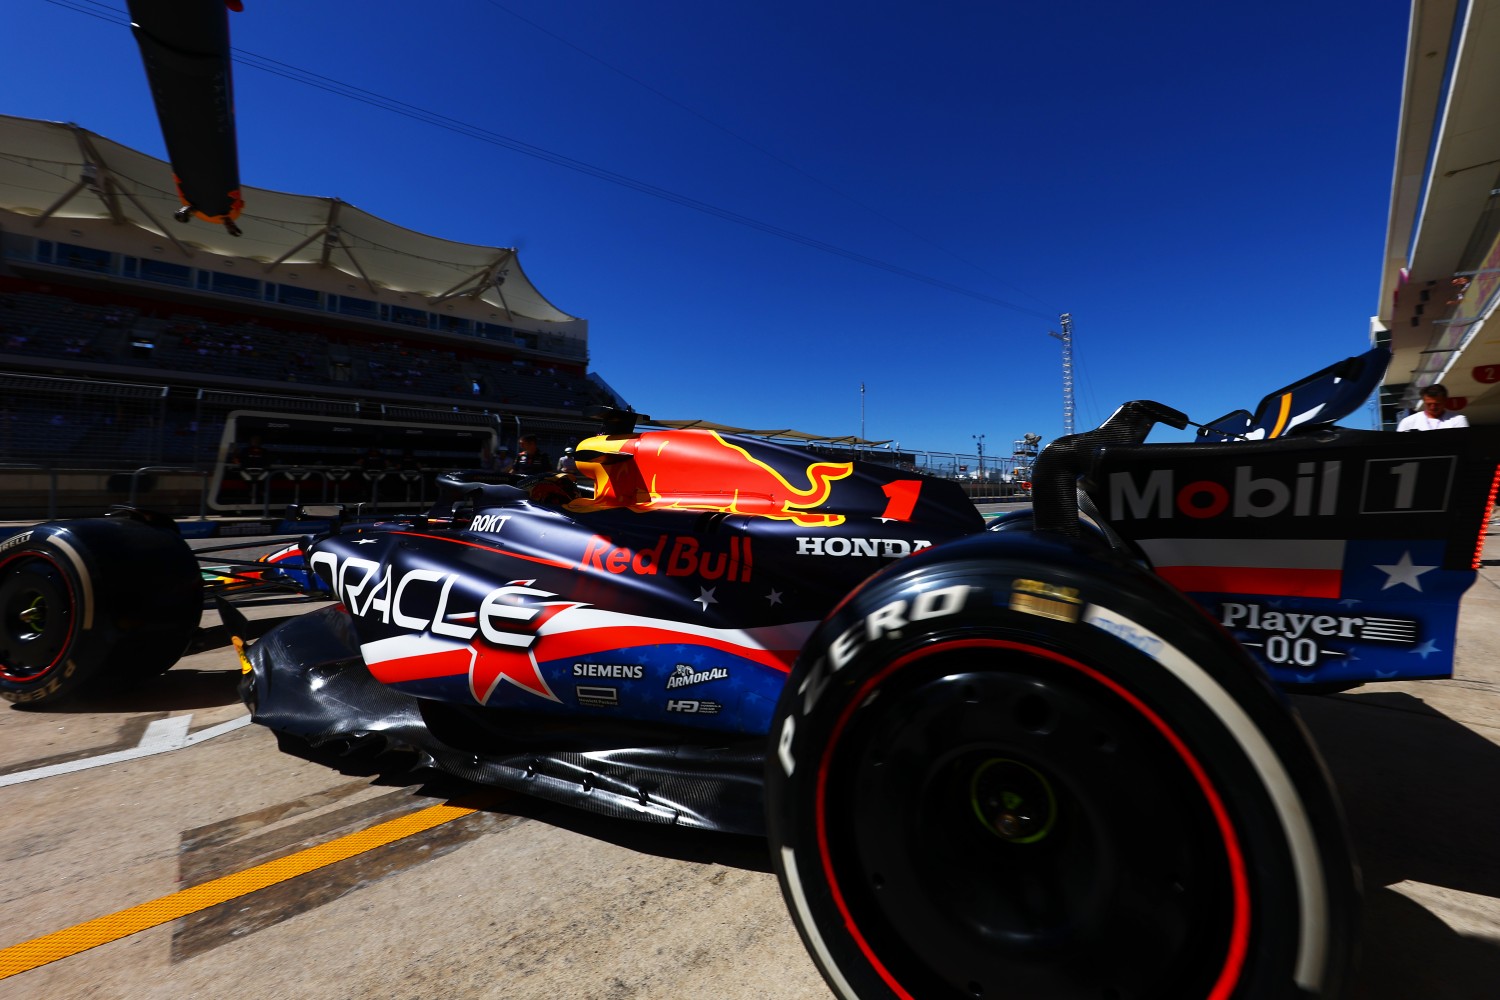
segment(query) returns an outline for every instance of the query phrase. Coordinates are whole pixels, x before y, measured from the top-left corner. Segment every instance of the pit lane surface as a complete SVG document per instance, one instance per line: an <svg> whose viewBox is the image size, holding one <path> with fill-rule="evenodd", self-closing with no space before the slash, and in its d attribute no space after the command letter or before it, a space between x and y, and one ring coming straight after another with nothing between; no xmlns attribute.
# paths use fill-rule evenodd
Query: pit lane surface
<svg viewBox="0 0 1500 1000"><path fill-rule="evenodd" d="M0 852L6 875L0 894L0 976L0 998L67 997L507 997L807 998L829 995L795 935L759 841L613 822L518 796L339 768L286 754L261 727L239 725L238 667L225 635L209 628L204 646L155 683L125 696L44 713L0 706ZM1295 699L1339 784L1367 885L1363 965L1353 996L1373 1000L1489 998L1500 979L1500 581L1500 536L1492 532L1480 580L1464 600L1456 681L1372 685L1340 696ZM318 605L272 600L243 609L260 621L303 613Z"/></svg>

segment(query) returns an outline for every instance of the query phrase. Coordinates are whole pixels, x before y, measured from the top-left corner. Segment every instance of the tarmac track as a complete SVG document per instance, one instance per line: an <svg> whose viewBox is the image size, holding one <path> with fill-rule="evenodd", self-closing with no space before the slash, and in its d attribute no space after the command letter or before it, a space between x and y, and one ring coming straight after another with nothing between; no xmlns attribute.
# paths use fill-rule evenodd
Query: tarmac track
<svg viewBox="0 0 1500 1000"><path fill-rule="evenodd" d="M236 658L214 614L207 613L203 645L162 678L130 694L44 713L0 706L0 1000L11 998L675 998L807 998L829 996L791 927L760 841L612 821L504 792L364 772L347 762L312 761L281 751L272 733L242 721ZM1480 580L1464 599L1456 680L1372 685L1347 694L1295 700L1340 786L1367 887L1362 968L1352 996L1364 1000L1474 1000L1496 996L1500 970L1500 536L1492 532ZM264 624L319 605L264 598L243 610Z"/></svg>

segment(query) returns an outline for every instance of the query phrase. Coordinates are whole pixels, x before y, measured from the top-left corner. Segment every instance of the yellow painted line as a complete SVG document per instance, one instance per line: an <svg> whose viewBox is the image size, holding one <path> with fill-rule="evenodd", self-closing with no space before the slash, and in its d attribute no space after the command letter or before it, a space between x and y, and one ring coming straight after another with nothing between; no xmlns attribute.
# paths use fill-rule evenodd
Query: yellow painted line
<svg viewBox="0 0 1500 1000"><path fill-rule="evenodd" d="M429 807L303 851L236 873L0 950L0 980L13 976L290 879L473 813L478 809L445 804Z"/></svg>

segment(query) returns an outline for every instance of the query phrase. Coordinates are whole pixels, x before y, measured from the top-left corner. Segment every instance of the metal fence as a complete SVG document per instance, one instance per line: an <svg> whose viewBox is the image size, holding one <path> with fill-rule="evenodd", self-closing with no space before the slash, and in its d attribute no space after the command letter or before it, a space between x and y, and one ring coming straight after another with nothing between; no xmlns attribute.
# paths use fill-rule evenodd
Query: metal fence
<svg viewBox="0 0 1500 1000"><path fill-rule="evenodd" d="M422 423L480 427L489 424L508 445L517 432L517 420L470 410L363 404L347 400L204 389L185 391L168 387L0 372L0 519L26 520L100 513L116 503L146 506L181 517L240 512L253 515L289 500L377 503L385 509L413 509L432 500L428 474L419 483L392 470L388 482L339 484L314 477L309 482L243 483L226 474L225 432L231 414L245 410L390 423L395 428ZM857 458L956 481L976 500L1024 496L1018 459L945 452L838 449L834 459ZM554 455L593 431L592 423L523 418L519 425L543 438L543 447Z"/></svg>
<svg viewBox="0 0 1500 1000"><path fill-rule="evenodd" d="M104 513L112 505L141 505L186 518L225 511L209 494L223 459L223 436L230 413L243 409L348 418L361 415L361 405L352 401L215 390L176 390L163 386L0 372L0 520L35 520ZM397 419L419 416L457 424L485 423L485 415L430 411L383 415L380 407L365 407L368 417L389 419L393 428L403 426ZM386 488L385 500L415 505L432 498L404 483ZM268 497L246 490L245 513L261 513Z"/></svg>
<svg viewBox="0 0 1500 1000"><path fill-rule="evenodd" d="M236 410L271 411L307 415L385 420L397 426L406 421L486 427L497 419L479 411L362 404L348 400L207 389L186 391L162 386L0 372L0 466L38 466L45 468L131 470L147 465L189 466L200 469L212 464L219 453L226 420Z"/></svg>
<svg viewBox="0 0 1500 1000"><path fill-rule="evenodd" d="M0 464L84 467L94 465L106 468L146 462L161 463L167 431L167 387L160 386L0 373Z"/></svg>
<svg viewBox="0 0 1500 1000"><path fill-rule="evenodd" d="M932 451L907 451L893 452L882 449L849 452L854 457L938 478L952 480L962 485L967 495L977 500L1022 497L1029 495L1030 466L1035 460L1034 456L1013 457Z"/></svg>

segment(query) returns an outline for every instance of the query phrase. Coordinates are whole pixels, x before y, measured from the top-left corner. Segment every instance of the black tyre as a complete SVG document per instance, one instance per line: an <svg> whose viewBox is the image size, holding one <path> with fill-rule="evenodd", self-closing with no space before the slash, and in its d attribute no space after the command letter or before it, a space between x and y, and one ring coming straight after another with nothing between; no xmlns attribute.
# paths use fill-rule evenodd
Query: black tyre
<svg viewBox="0 0 1500 1000"><path fill-rule="evenodd" d="M904 559L847 599L806 645L778 706L767 773L768 828L774 864L798 929L830 986L844 998L1087 998L1091 1000L1332 997L1342 988L1356 934L1357 879L1338 806L1320 761L1299 722L1253 661L1183 596L1137 567L1041 537L1006 533L974 537Z"/></svg>
<svg viewBox="0 0 1500 1000"><path fill-rule="evenodd" d="M0 698L30 706L51 706L84 692L97 692L167 670L179 658L198 626L202 605L202 583L192 551L174 530L122 517L46 523L0 542Z"/></svg>

